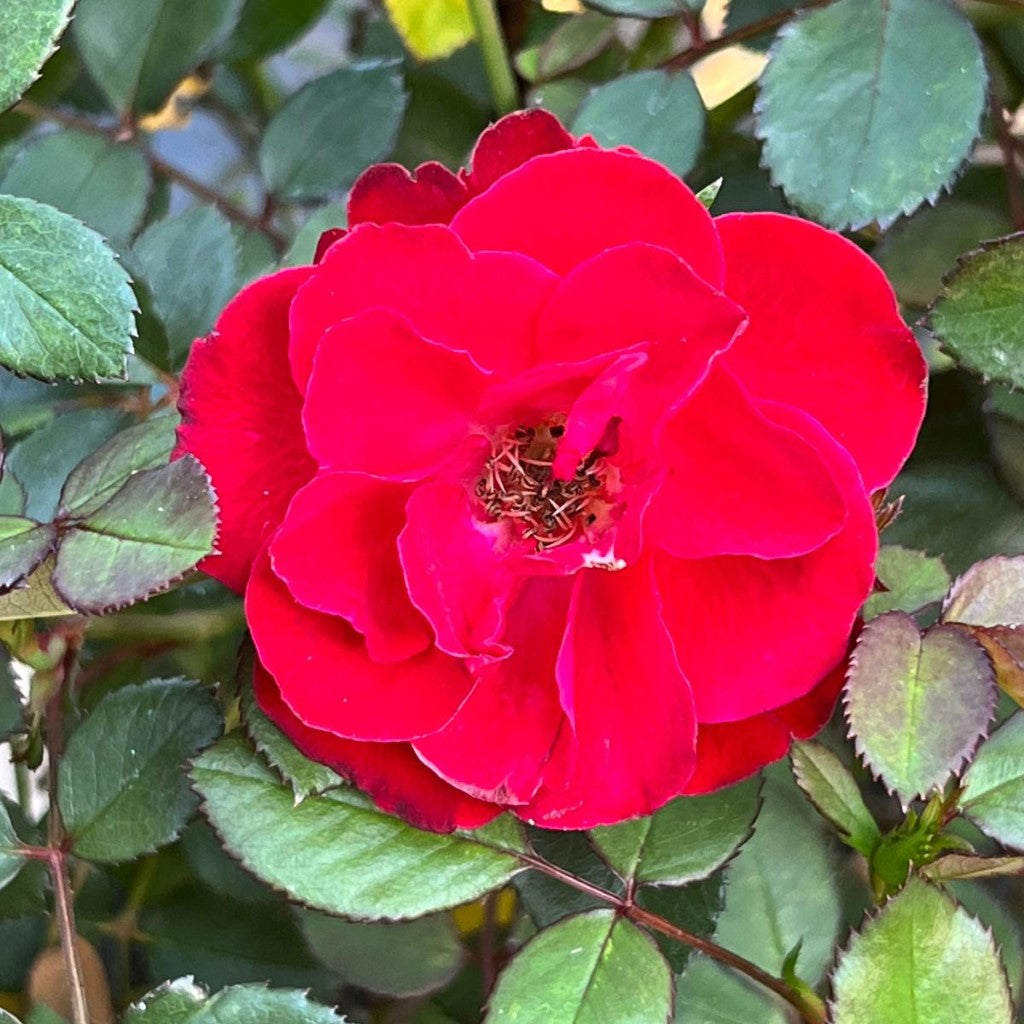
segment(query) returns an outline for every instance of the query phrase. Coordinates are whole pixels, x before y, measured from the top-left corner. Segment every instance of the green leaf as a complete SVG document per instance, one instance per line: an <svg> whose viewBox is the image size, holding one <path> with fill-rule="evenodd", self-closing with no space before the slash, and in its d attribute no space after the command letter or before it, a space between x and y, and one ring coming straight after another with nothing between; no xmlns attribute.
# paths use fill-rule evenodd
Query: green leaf
<svg viewBox="0 0 1024 1024"><path fill-rule="evenodd" d="M258 60L286 47L310 27L323 13L327 5L327 0L288 0L287 4L279 0L245 0L236 26L226 39L221 52L223 59L231 61Z"/></svg>
<svg viewBox="0 0 1024 1024"><path fill-rule="evenodd" d="M72 735L59 768L59 798L61 814L77 855L99 861L129 860L175 839L197 803L181 769L185 761L214 740L220 729L220 713L212 693L184 679L168 679L122 688L105 697Z"/></svg>
<svg viewBox="0 0 1024 1024"><path fill-rule="evenodd" d="M907 805L914 798L941 788L951 773L957 773L978 744L994 711L996 696L994 669L983 649L967 633L949 625L938 625L922 635L913 619L901 612L889 612L867 623L854 651L845 691L848 720L857 751L876 775Z"/></svg>
<svg viewBox="0 0 1024 1024"><path fill-rule="evenodd" d="M878 825L866 806L856 781L836 755L824 745L815 741L802 741L794 744L790 755L796 782L818 810L840 830L849 845L866 856L870 856L880 838Z"/></svg>
<svg viewBox="0 0 1024 1024"><path fill-rule="evenodd" d="M896 224L884 235L872 254L882 267L902 302L916 310L923 310L930 306L941 288L944 276L960 254L976 247L984 240L1000 237L1012 230L1012 223L1006 213L981 204L952 198L941 200L936 207L923 207L909 219Z"/></svg>
<svg viewBox="0 0 1024 1024"><path fill-rule="evenodd" d="M247 731L254 744L285 782L290 784L297 801L343 784L344 780L329 767L306 758L278 728L270 721L256 702L251 690L247 688L242 698L243 714Z"/></svg>
<svg viewBox="0 0 1024 1024"><path fill-rule="evenodd" d="M20 1024L17 1018L16 1018L5 1010L0 1009L0 1024Z"/></svg>
<svg viewBox="0 0 1024 1024"><path fill-rule="evenodd" d="M57 41L67 24L75 0L5 0L0 9L0 113L11 106L39 76L39 70L56 48Z"/></svg>
<svg viewBox="0 0 1024 1024"><path fill-rule="evenodd" d="M287 252L281 262L284 267L312 264L320 237L328 229L347 226L347 208L345 203L329 203L313 211L306 223L300 228Z"/></svg>
<svg viewBox="0 0 1024 1024"><path fill-rule="evenodd" d="M521 51L516 60L517 68L524 78L533 81L547 81L582 67L608 49L615 37L615 23L609 18L597 13L584 13L578 16L560 19L554 30L539 46Z"/></svg>
<svg viewBox="0 0 1024 1024"><path fill-rule="evenodd" d="M673 924L694 934L709 936L714 933L717 921L724 907L726 870L721 870L706 879L678 887L668 887L649 885L639 887L636 896L638 905L668 920ZM685 970L694 952L692 948L660 933L654 933L655 941L675 974Z"/></svg>
<svg viewBox="0 0 1024 1024"><path fill-rule="evenodd" d="M132 351L135 303L127 275L101 237L70 216L29 199L0 195L0 320L6 327L0 335L0 363L16 372L46 380L120 378L125 376L127 355Z"/></svg>
<svg viewBox="0 0 1024 1024"><path fill-rule="evenodd" d="M831 960L841 912L834 871L819 818L797 788L787 767L780 765L766 772L763 807L756 822L754 834L727 869L726 907L718 919L715 938L717 943L752 960L763 968L777 974L790 951L802 940L801 971L808 982L815 983Z"/></svg>
<svg viewBox="0 0 1024 1024"><path fill-rule="evenodd" d="M696 956L685 972L678 979L676 989L676 1024L791 1024L792 1018L783 1008L783 1004L764 990L738 973L731 971L704 957Z"/></svg>
<svg viewBox="0 0 1024 1024"><path fill-rule="evenodd" d="M192 770L193 781L202 798L204 812L228 848L252 873L311 907L358 919L408 918L464 903L506 883L519 868L517 857L495 846L486 833L442 835L420 831L381 811L353 789L334 789L320 796L311 795L296 806L292 789L279 781L241 739L229 736L197 759Z"/></svg>
<svg viewBox="0 0 1024 1024"><path fill-rule="evenodd" d="M857 227L876 221L884 226L937 196L967 157L978 132L985 99L986 76L980 44L966 19L945 0L841 0L791 21L781 33L763 77L758 103L758 134L764 141L763 160L791 201L820 222L836 228Z"/></svg>
<svg viewBox="0 0 1024 1024"><path fill-rule="evenodd" d="M803 4L798 0L729 0L726 12L725 30L731 33L748 27L771 17L788 12L793 12ZM767 31L752 39L744 40L744 45L759 49L765 48L774 36L774 31Z"/></svg>
<svg viewBox="0 0 1024 1024"><path fill-rule="evenodd" d="M897 610L912 613L942 599L950 585L949 573L940 557L931 557L923 552L895 545L885 545L879 550L876 566L878 580L888 589L871 595L864 606L864 619L870 619L889 611Z"/></svg>
<svg viewBox="0 0 1024 1024"><path fill-rule="evenodd" d="M1024 331L1021 326L1024 309L1021 290L1024 285L1024 236L1018 234L989 243L961 258L956 268L943 282L943 288L930 312L930 325L945 349L962 365L985 378L1003 381L1017 387L1024 386Z"/></svg>
<svg viewBox="0 0 1024 1024"><path fill-rule="evenodd" d="M982 744L964 778L960 807L986 834L1009 847L1024 850L1024 712L1017 711Z"/></svg>
<svg viewBox="0 0 1024 1024"><path fill-rule="evenodd" d="M43 561L53 550L57 541L57 532L52 524L39 524L32 520L14 516L0 516L0 592L6 591L22 583Z"/></svg>
<svg viewBox="0 0 1024 1024"><path fill-rule="evenodd" d="M222 214L212 206L196 206L186 212L154 223L139 237L129 257L130 265L152 294L154 310L166 329L171 369L177 369L184 363L193 340L208 333L221 310L236 290L238 274L238 251L230 224Z"/></svg>
<svg viewBox="0 0 1024 1024"><path fill-rule="evenodd" d="M584 102L573 124L574 135L592 134L598 142L608 147L629 146L664 164L680 176L687 174L695 164L702 145L705 122L704 106L693 80L688 74L653 69L623 76L597 87Z"/></svg>
<svg viewBox="0 0 1024 1024"><path fill-rule="evenodd" d="M279 896L245 870L229 855L223 850L215 832L202 816L196 816L183 831L181 838L181 847L191 872L210 889L233 900L248 903L265 903L277 901Z"/></svg>
<svg viewBox="0 0 1024 1024"><path fill-rule="evenodd" d="M979 626L1024 625L1024 557L997 556L975 564L956 580L943 607L942 618L948 622L958 622Z"/></svg>
<svg viewBox="0 0 1024 1024"><path fill-rule="evenodd" d="M140 918L140 929L146 936L146 952L151 977L165 977L188 973L199 983L214 989L230 984L260 982L283 986L310 986L324 980L325 971L319 968L307 950L295 919L283 899L273 904L244 904L200 888L184 890L178 890L161 905L147 909Z"/></svg>
<svg viewBox="0 0 1024 1024"><path fill-rule="evenodd" d="M24 581L24 585L0 596L0 621L7 621L69 615L76 613L58 595L52 585L52 574L55 561L51 556Z"/></svg>
<svg viewBox="0 0 1024 1024"><path fill-rule="evenodd" d="M215 51L237 23L243 0L138 0L126 5L120 0L79 0L72 29L80 57L99 88L118 112L132 110L143 113L159 109L181 79Z"/></svg>
<svg viewBox="0 0 1024 1024"><path fill-rule="evenodd" d="M245 985L226 988L212 995L186 977L162 985L129 1008L125 1017L125 1024L339 1024L343 1020L332 1010L312 1002L304 992L293 990L271 990L259 985Z"/></svg>
<svg viewBox="0 0 1024 1024"><path fill-rule="evenodd" d="M721 189L724 179L720 177L697 192L695 196L705 207L706 209L711 210L718 195Z"/></svg>
<svg viewBox="0 0 1024 1024"><path fill-rule="evenodd" d="M133 426L117 434L79 464L68 477L61 492L60 511L62 515L86 516L99 509L133 476L140 471L155 468L166 463L175 444L175 432L179 417L172 415L161 415Z"/></svg>
<svg viewBox="0 0 1024 1024"><path fill-rule="evenodd" d="M25 863L25 858L15 852L20 843L2 799L0 802L0 889L2 889L16 877Z"/></svg>
<svg viewBox="0 0 1024 1024"><path fill-rule="evenodd" d="M524 946L502 972L490 999L485 1024L508 1021L518 1024L577 1024L584 1021L600 1021L604 1024L664 1024L672 1013L672 980L670 970L651 938L609 908L568 918L540 932Z"/></svg>
<svg viewBox="0 0 1024 1024"><path fill-rule="evenodd" d="M85 613L101 614L149 597L178 581L212 550L216 519L213 495L207 475L195 458L186 456L166 466L140 471L131 476L113 497L66 532L60 544L53 579L54 587L67 603Z"/></svg>
<svg viewBox="0 0 1024 1024"><path fill-rule="evenodd" d="M139 149L130 144L115 144L98 135L74 131L61 131L33 139L26 145L0 180L0 191L46 203L82 221L117 246L124 245L141 226L152 182L148 164Z"/></svg>
<svg viewBox="0 0 1024 1024"><path fill-rule="evenodd" d="M903 891L883 907L841 954L833 978L833 1024L1010 1024L1013 1016L1008 985L990 933L952 900L928 884L913 878Z"/></svg>
<svg viewBox="0 0 1024 1024"><path fill-rule="evenodd" d="M1019 503L1024 504L1024 392L1011 390L1005 386L991 384L983 408L986 430L989 439L992 459L996 466L1001 481Z"/></svg>
<svg viewBox="0 0 1024 1024"><path fill-rule="evenodd" d="M0 656L0 743L13 733L23 728L23 708L20 694L12 676L10 666L4 657Z"/></svg>
<svg viewBox="0 0 1024 1024"><path fill-rule="evenodd" d="M693 8L687 0L587 0L586 6L611 15L647 19L653 19L676 16Z"/></svg>
<svg viewBox="0 0 1024 1024"><path fill-rule="evenodd" d="M678 886L707 877L724 864L750 835L758 809L759 780L753 779L713 794L680 798L669 803L651 816L592 830L592 838L600 850L623 879L655 884Z"/></svg>
<svg viewBox="0 0 1024 1024"><path fill-rule="evenodd" d="M406 104L400 73L394 62L351 65L310 82L289 98L268 125L259 149L260 170L269 190L280 198L296 200L321 198L347 190L366 167L386 157L395 143Z"/></svg>
<svg viewBox="0 0 1024 1024"><path fill-rule="evenodd" d="M452 980L465 961L465 950L456 932L451 914L435 914L404 922L354 922L306 910L299 920L309 947L317 958L346 984L379 994L401 997L419 996L441 989Z"/></svg>

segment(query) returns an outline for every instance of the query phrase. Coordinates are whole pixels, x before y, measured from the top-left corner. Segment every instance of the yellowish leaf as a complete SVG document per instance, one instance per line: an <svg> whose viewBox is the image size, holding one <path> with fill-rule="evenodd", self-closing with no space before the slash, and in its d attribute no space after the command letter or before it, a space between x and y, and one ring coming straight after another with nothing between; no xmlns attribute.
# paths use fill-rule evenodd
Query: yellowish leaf
<svg viewBox="0 0 1024 1024"><path fill-rule="evenodd" d="M422 60L437 60L448 56L473 38L474 32L467 0L385 0L385 6L391 21L412 54Z"/></svg>

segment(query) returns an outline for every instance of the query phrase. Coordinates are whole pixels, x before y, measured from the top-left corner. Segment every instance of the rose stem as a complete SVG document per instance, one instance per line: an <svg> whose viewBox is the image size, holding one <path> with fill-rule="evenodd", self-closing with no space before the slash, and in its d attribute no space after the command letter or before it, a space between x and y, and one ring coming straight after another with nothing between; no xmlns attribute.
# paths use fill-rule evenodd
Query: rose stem
<svg viewBox="0 0 1024 1024"><path fill-rule="evenodd" d="M469 8L477 40L481 50L495 111L499 114L505 114L517 109L520 104L517 84L497 10L495 0L469 0Z"/></svg>

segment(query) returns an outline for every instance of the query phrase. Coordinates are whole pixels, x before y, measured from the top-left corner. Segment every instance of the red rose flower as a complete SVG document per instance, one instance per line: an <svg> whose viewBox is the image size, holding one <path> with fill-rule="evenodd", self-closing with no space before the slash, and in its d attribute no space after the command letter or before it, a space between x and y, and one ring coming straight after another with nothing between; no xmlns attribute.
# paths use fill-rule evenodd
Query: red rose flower
<svg viewBox="0 0 1024 1024"><path fill-rule="evenodd" d="M924 409L925 364L880 270L856 246L815 225L772 213L711 217L686 186L663 167L637 154L571 138L550 114L511 114L482 135L467 172L426 164L413 175L389 164L369 169L351 191L349 230L329 233L315 266L284 270L246 287L192 352L182 380L180 450L194 453L209 471L221 502L219 549L203 566L244 596L258 661L254 683L260 704L302 750L352 779L387 809L434 830L480 825L503 808L550 828L584 828L651 812L673 797L729 784L784 754L791 738L816 732L832 710L852 624L872 585L877 536L869 493L890 483L912 446Z"/></svg>

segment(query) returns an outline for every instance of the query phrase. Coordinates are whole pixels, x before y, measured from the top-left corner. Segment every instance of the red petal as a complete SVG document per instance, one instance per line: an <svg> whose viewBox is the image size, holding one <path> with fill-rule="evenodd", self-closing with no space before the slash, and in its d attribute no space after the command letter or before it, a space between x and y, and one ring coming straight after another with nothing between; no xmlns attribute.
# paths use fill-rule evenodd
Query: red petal
<svg viewBox="0 0 1024 1024"><path fill-rule="evenodd" d="M297 603L284 584L273 572L265 549L255 564L246 593L246 616L260 660L276 679L285 703L307 725L353 739L379 741L407 740L434 732L450 719L470 691L471 681L461 662L432 649L401 662L382 664L369 659L361 635L344 619L315 612Z"/></svg>
<svg viewBox="0 0 1024 1024"><path fill-rule="evenodd" d="M702 378L712 360L729 346L747 317L739 306L696 276L689 266L672 251L636 242L602 252L573 269L557 286L541 318L538 337L539 359L549 362L571 362L630 347L640 342L665 342L686 353L688 358L678 386L680 400L695 381Z"/></svg>
<svg viewBox="0 0 1024 1024"><path fill-rule="evenodd" d="M431 482L419 486L411 495L406 506L406 523L398 539L398 549L409 597L434 628L438 649L457 657L477 656L504 657L509 649L496 641L504 628L505 607L512 596L515 580L509 566L507 529L499 525L482 523L475 516L465 487L455 483Z"/></svg>
<svg viewBox="0 0 1024 1024"><path fill-rule="evenodd" d="M760 715L734 722L699 725L697 741L697 768L683 791L689 795L705 793L737 782L787 754L792 739L803 739L815 735L830 718L845 678L846 659L810 692L796 701Z"/></svg>
<svg viewBox="0 0 1024 1024"><path fill-rule="evenodd" d="M911 450L925 411L926 364L914 337L902 321L893 292L879 267L852 243L812 223L773 213L729 214L716 220L727 260L726 292L746 309L752 322L727 356L728 364L747 389L757 397L781 401L806 410L819 420L855 458L869 492L890 483Z"/></svg>
<svg viewBox="0 0 1024 1024"><path fill-rule="evenodd" d="M326 229L320 236L318 240L314 256L313 263L317 264L321 263L327 252L335 242L339 241L348 234L348 230L342 227Z"/></svg>
<svg viewBox="0 0 1024 1024"><path fill-rule="evenodd" d="M430 628L409 600L398 555L397 538L405 523L405 506L410 487L353 474L320 474L294 496L285 520L271 542L270 553L275 574L286 583L293 597L308 609L344 617L364 635L368 654L376 662L400 661L420 652L432 642Z"/></svg>
<svg viewBox="0 0 1024 1024"><path fill-rule="evenodd" d="M394 222L410 225L437 223L447 224L468 198L467 189L458 176L438 162L421 164L413 174L399 164L379 164L370 167L362 173L353 186L348 199L348 222L352 227L365 222L379 224Z"/></svg>
<svg viewBox="0 0 1024 1024"><path fill-rule="evenodd" d="M291 314L291 367L296 384L304 391L317 348L327 328L356 314L377 307L402 313L422 336L452 349L469 353L480 366L509 373L533 362L537 319L556 279L537 263L519 255L502 253L471 254L449 229L435 225L416 227L391 224L380 227L365 225L349 233L344 240L332 246L310 282L298 293Z"/></svg>
<svg viewBox="0 0 1024 1024"><path fill-rule="evenodd" d="M837 533L847 519L845 500L824 458L800 434L777 424L759 410L727 371L716 367L690 400L672 416L661 443L668 472L647 513L643 528L648 541L681 558L702 558L717 555L753 555L767 559L787 558L813 551Z"/></svg>
<svg viewBox="0 0 1024 1024"><path fill-rule="evenodd" d="M573 728L562 732L542 788L528 806L515 813L551 828L582 829L651 813L682 791L694 768L697 723L690 688L676 658L647 561L619 572L588 571L577 574L566 635L557 664L562 703ZM561 772L564 789L555 783Z"/></svg>
<svg viewBox="0 0 1024 1024"><path fill-rule="evenodd" d="M210 474L219 504L218 553L204 560L200 568L236 591L243 591L253 562L267 535L280 523L293 493L310 479L316 467L307 453L301 423L301 400L287 375L288 308L299 286L309 279L311 268L293 268L260 279L240 292L223 311L212 334L194 344L182 374L179 404L183 419L179 428L177 454L193 453Z"/></svg>
<svg viewBox="0 0 1024 1024"><path fill-rule="evenodd" d="M309 450L322 467L413 480L458 452L476 420L475 412L487 378L467 357L424 340L397 314L383 310L370 310L334 326L327 332L318 350L302 413Z"/></svg>
<svg viewBox="0 0 1024 1024"><path fill-rule="evenodd" d="M477 672L477 685L455 716L441 731L414 742L419 754L438 773L468 793L504 804L524 803L534 795L564 719L555 682L555 663L564 632L571 582L565 579L530 579L508 612L509 625L501 639L513 649L508 658L481 666Z"/></svg>
<svg viewBox="0 0 1024 1024"><path fill-rule="evenodd" d="M722 253L710 215L684 184L661 165L642 157L596 149L578 149L537 157L508 174L462 208L451 225L473 251L498 250L525 253L561 275L603 250L631 242L647 242L676 252L700 276L716 287L722 283Z"/></svg>
<svg viewBox="0 0 1024 1024"><path fill-rule="evenodd" d="M512 113L502 118L483 132L471 155L469 170L463 173L463 177L472 195L482 192L503 176L536 156L573 148L576 143L555 116L539 108Z"/></svg>
<svg viewBox="0 0 1024 1024"><path fill-rule="evenodd" d="M665 619L693 691L700 723L733 722L785 705L807 694L843 655L857 611L872 589L877 539L873 511L851 457L814 421L800 410L773 405L765 409L780 424L800 431L829 463L847 501L848 517L843 529L819 549L797 558L767 560L743 556L728 556L686 561L663 554L656 556L656 574L664 605Z"/></svg>
<svg viewBox="0 0 1024 1024"><path fill-rule="evenodd" d="M483 803L448 785L419 761L410 745L405 743L364 743L344 739L328 732L312 729L295 716L283 700L272 677L257 662L253 680L254 693L261 708L306 756L329 766L370 795L382 810L399 816L420 828L440 832L449 832L456 828L478 828L498 815L502 808L491 803Z"/></svg>

